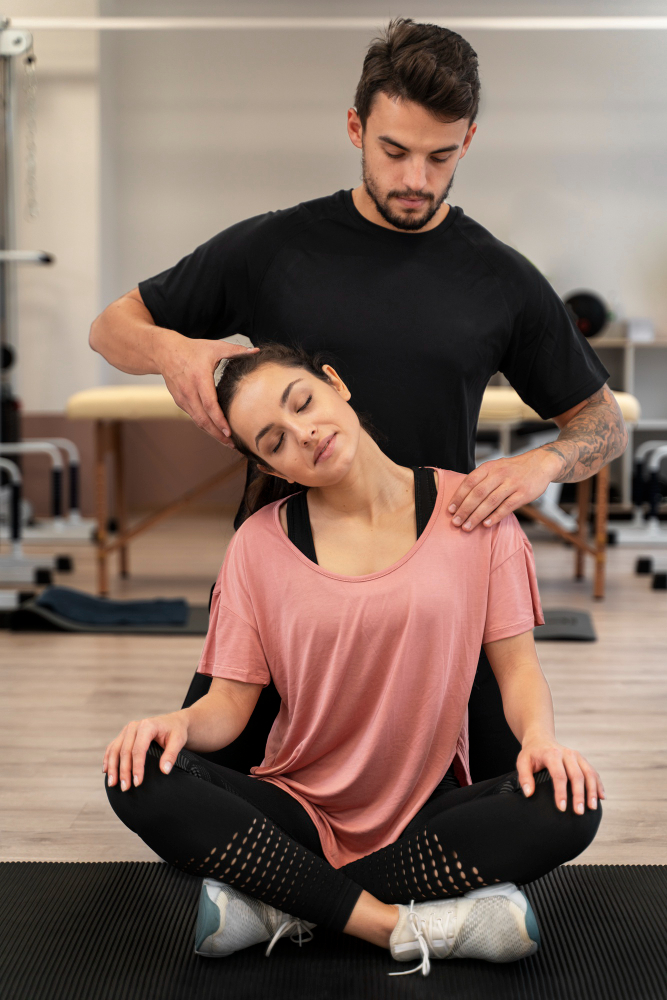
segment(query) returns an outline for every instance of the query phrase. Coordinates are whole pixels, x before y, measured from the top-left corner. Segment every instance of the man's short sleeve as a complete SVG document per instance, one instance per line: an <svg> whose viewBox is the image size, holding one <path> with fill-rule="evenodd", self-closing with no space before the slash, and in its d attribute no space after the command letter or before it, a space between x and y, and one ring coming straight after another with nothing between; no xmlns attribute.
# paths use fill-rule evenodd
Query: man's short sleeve
<svg viewBox="0 0 667 1000"><path fill-rule="evenodd" d="M555 417L588 398L605 384L610 375L591 346L572 321L564 304L544 276L524 257L512 250L518 269L512 280L519 303L511 339L499 368L522 399L544 419Z"/></svg>
<svg viewBox="0 0 667 1000"><path fill-rule="evenodd" d="M268 686L271 682L271 676L257 626L251 596L248 590L238 532L230 543L213 594L207 635L197 672L212 676Z"/></svg>
<svg viewBox="0 0 667 1000"><path fill-rule="evenodd" d="M491 529L495 534L492 544L488 597L483 643L490 642L520 634L545 623L538 589L533 550L515 515L510 513Z"/></svg>
<svg viewBox="0 0 667 1000"><path fill-rule="evenodd" d="M219 233L167 270L140 282L138 286L142 299L157 326L173 330L191 338L218 339L238 332L249 336L248 332L255 289L270 252L270 241L266 237L267 220L271 213L240 222Z"/></svg>

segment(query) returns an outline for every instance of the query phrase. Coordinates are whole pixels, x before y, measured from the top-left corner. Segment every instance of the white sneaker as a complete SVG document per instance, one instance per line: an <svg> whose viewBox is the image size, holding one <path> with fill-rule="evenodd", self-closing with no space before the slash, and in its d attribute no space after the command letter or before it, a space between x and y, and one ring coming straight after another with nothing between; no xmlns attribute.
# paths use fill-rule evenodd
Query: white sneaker
<svg viewBox="0 0 667 1000"><path fill-rule="evenodd" d="M203 880L195 932L195 953L209 957L224 957L249 946L271 939L265 953L267 957L277 941L283 936L287 935L300 946L314 937L311 931L316 925L287 914L220 881L208 878ZM303 938L304 932L310 937Z"/></svg>
<svg viewBox="0 0 667 1000"><path fill-rule="evenodd" d="M399 918L390 938L390 952L395 960L408 961L421 957L421 964L403 973L388 973L392 975L410 974L421 969L424 976L430 973L430 958L476 958L494 962L510 962L532 955L537 951L540 943L539 932L533 911L525 894L512 883L499 883L471 891L460 897L417 903L411 900L410 905L398 904Z"/></svg>

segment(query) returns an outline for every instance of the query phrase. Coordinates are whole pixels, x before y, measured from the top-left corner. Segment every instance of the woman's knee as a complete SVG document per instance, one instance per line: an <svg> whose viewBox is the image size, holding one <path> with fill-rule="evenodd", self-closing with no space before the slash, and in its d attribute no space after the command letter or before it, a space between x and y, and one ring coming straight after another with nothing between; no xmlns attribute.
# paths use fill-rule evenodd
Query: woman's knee
<svg viewBox="0 0 667 1000"><path fill-rule="evenodd" d="M602 806L599 798L596 809L592 809L585 803L584 814L579 814L574 811L571 785L568 783L566 810L562 811L556 803L553 780L545 768L540 774L541 780L537 781L537 773L534 793L529 799L534 799L535 809L546 828L542 833L558 840L565 854L563 861L569 861L576 857L589 847L596 835L602 818Z"/></svg>
<svg viewBox="0 0 667 1000"><path fill-rule="evenodd" d="M143 779L139 786L131 785L123 792L118 781L110 787L108 783L108 775L104 775L105 787L109 803L120 820L136 833L148 815L155 820L156 814L162 814L165 809L174 808L173 781L169 787L168 783L177 772L175 768L170 776L165 774L159 769L159 758L146 754Z"/></svg>

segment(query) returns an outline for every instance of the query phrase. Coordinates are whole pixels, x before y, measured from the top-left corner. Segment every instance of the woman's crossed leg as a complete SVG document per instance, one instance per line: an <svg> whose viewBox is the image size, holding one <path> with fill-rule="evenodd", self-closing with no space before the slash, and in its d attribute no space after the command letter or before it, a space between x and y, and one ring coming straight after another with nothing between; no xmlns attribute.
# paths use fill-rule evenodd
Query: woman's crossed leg
<svg viewBox="0 0 667 1000"><path fill-rule="evenodd" d="M142 784L123 793L117 785L106 788L110 803L119 818L165 861L196 877L217 879L292 916L387 947L399 914L396 904L450 898L499 882L530 883L581 852L593 841L601 818L601 805L579 817L573 810L570 795L565 813L556 808L551 777L546 770L537 773L534 794L526 799L514 773L445 792L428 801L394 843L337 870L324 857L315 826L305 810L292 796L275 786L209 762L190 751L183 751L169 776L158 769L161 748L154 742L146 757L146 770Z"/></svg>

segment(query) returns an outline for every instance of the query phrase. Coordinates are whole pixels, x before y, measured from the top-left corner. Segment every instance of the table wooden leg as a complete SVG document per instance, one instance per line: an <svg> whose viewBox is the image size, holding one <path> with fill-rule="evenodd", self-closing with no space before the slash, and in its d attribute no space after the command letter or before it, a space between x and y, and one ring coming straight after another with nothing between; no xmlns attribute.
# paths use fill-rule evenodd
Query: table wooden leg
<svg viewBox="0 0 667 1000"><path fill-rule="evenodd" d="M606 465L597 472L596 487L595 534L595 548L596 552L595 563L594 597L598 599L605 598L605 578L608 510L609 474L609 465Z"/></svg>
<svg viewBox="0 0 667 1000"><path fill-rule="evenodd" d="M577 482L577 489L578 513L578 530L577 534L580 545L575 545L575 579L584 579L585 557L585 550L583 546L586 542L588 534L588 518L590 506L591 486L591 478Z"/></svg>
<svg viewBox="0 0 667 1000"><path fill-rule="evenodd" d="M125 473L123 445L122 423L116 420L112 425L112 436L114 460L115 494L115 510L118 534L121 538L127 530L127 515L125 485ZM127 544L123 544L119 547L120 567L120 576L126 579L129 575L129 552Z"/></svg>
<svg viewBox="0 0 667 1000"><path fill-rule="evenodd" d="M96 541L98 594L106 597L108 590L107 555L106 551L107 539L107 487L106 464L107 439L106 426L104 421L98 420L95 425L95 469L96 515L97 520Z"/></svg>

